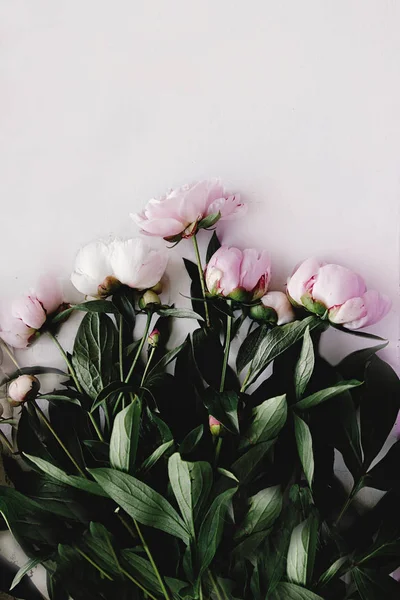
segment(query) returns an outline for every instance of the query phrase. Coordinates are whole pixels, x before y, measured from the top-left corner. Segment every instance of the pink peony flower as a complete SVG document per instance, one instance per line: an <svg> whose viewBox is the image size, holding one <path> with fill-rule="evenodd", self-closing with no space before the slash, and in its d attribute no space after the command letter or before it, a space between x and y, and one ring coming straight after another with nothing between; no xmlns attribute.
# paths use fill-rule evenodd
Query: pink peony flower
<svg viewBox="0 0 400 600"><path fill-rule="evenodd" d="M269 256L265 251L259 252L254 249L246 249L242 251L233 247L223 246L214 253L206 267L205 274L206 283L208 290L211 295L219 295L240 301L249 300L253 300L261 298L267 291L271 276L271 266Z"/></svg>
<svg viewBox="0 0 400 600"><path fill-rule="evenodd" d="M239 195L229 195L224 192L219 180L203 181L188 185L171 191L160 199L151 199L147 204L144 210L140 213L129 215L145 234L166 238L172 238L176 236L189 237L196 233L198 223L206 216L220 214L222 219L231 219L243 215L247 208L245 204L241 203Z"/></svg>
<svg viewBox="0 0 400 600"><path fill-rule="evenodd" d="M9 345L16 348L25 348L29 343L36 333L45 323L48 316L56 312L63 303L63 297L60 285L56 279L49 277L44 277L39 280L36 290L27 295L22 296L14 301L11 306L11 310L2 316L0 327L0 337Z"/></svg>
<svg viewBox="0 0 400 600"><path fill-rule="evenodd" d="M285 293L278 291L269 292L261 298L261 303L251 307L250 312L250 316L257 321L270 323L278 325L283 325L291 322L295 320L295 315L292 307Z"/></svg>
<svg viewBox="0 0 400 600"><path fill-rule="evenodd" d="M293 304L300 305L321 316L326 316L332 323L344 326L349 329L357 329L375 324L387 314L391 306L390 299L374 290L367 290L364 280L359 275L348 269L339 265L322 263L312 257L299 265L288 281L287 288L287 293Z"/></svg>
<svg viewBox="0 0 400 600"><path fill-rule="evenodd" d="M29 375L21 375L11 382L8 387L8 396L10 400L10 404L13 406L18 406L23 403L36 398L40 388L40 382L35 376Z"/></svg>

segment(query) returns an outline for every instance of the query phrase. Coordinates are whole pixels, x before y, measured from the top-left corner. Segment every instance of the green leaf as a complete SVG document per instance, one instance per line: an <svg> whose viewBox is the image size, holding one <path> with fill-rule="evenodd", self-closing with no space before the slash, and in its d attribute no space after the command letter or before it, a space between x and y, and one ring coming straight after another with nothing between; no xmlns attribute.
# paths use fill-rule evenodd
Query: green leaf
<svg viewBox="0 0 400 600"><path fill-rule="evenodd" d="M387 491L393 488L400 488L400 475L399 471L400 459L400 440L393 444L386 454L367 474L364 479L365 485L380 490Z"/></svg>
<svg viewBox="0 0 400 600"><path fill-rule="evenodd" d="M65 390L56 391L56 390L50 393L40 395L40 399L55 403L60 402L67 402L81 406L81 401L76 397L80 395L74 390L69 390L65 389Z"/></svg>
<svg viewBox="0 0 400 600"><path fill-rule="evenodd" d="M239 348L237 355L236 362L236 369L239 374L245 367L254 357L257 350L261 342L267 334L269 327L265 324L259 326L246 337Z"/></svg>
<svg viewBox="0 0 400 600"><path fill-rule="evenodd" d="M127 406L126 408L119 412L115 418L110 440L110 463L112 467L121 471L128 473L133 470L136 458L139 436L141 413L141 403L138 397L135 397L134 401Z"/></svg>
<svg viewBox="0 0 400 600"><path fill-rule="evenodd" d="M192 500L191 479L189 465L187 461L182 460L180 455L177 451L169 458L168 465L168 471L170 483L184 521L185 521L187 528L191 533L192 537L194 537L194 528L193 505Z"/></svg>
<svg viewBox="0 0 400 600"><path fill-rule="evenodd" d="M119 310L114 306L112 302L104 300L94 300L83 303L70 306L70 307L54 316L51 320L52 325L62 321L70 314L75 310L87 312L116 314Z"/></svg>
<svg viewBox="0 0 400 600"><path fill-rule="evenodd" d="M27 574L39 564L40 564L41 560L42 559L36 558L32 558L21 567L16 574L13 580L9 589L12 590L18 585L26 574Z"/></svg>
<svg viewBox="0 0 400 600"><path fill-rule="evenodd" d="M187 347L189 342L189 338L187 338L182 344L171 350L166 353L154 366L150 371L145 381L151 380L152 376L164 371L166 366L175 359L182 350Z"/></svg>
<svg viewBox="0 0 400 600"><path fill-rule="evenodd" d="M370 359L379 351L388 345L388 340L386 342L376 346L358 350L346 356L337 366L344 379L349 379L354 378L363 379L365 368Z"/></svg>
<svg viewBox="0 0 400 600"><path fill-rule="evenodd" d="M346 381L340 382L328 388L324 389L309 396L301 400L294 405L296 409L303 410L307 410L340 394L346 391L362 385L362 382L355 380Z"/></svg>
<svg viewBox="0 0 400 600"><path fill-rule="evenodd" d="M282 395L267 400L253 410L253 415L254 419L241 440L239 448L247 447L276 438L286 421L287 417L287 408L286 395Z"/></svg>
<svg viewBox="0 0 400 600"><path fill-rule="evenodd" d="M120 572L119 562L115 551L113 547L113 539L105 526L99 523L91 522L89 528L89 530L84 537L85 550L87 549L89 555L93 558L95 562L107 572L111 571L112 574L118 575Z"/></svg>
<svg viewBox="0 0 400 600"><path fill-rule="evenodd" d="M245 485L251 481L254 475L256 475L262 465L266 455L274 444L275 440L262 442L252 447L248 450L238 459L232 465L231 470L239 480L241 485Z"/></svg>
<svg viewBox="0 0 400 600"><path fill-rule="evenodd" d="M51 367L33 366L31 367L24 367L19 369L15 371L3 378L0 382L0 386L10 382L21 375L31 375L52 374L56 374L67 378L70 376L63 371L59 369Z"/></svg>
<svg viewBox="0 0 400 600"><path fill-rule="evenodd" d="M346 562L348 562L349 558L348 556L344 556L337 559L320 577L318 583L318 587L322 587L326 585L336 576L337 576Z"/></svg>
<svg viewBox="0 0 400 600"><path fill-rule="evenodd" d="M193 513L195 521L201 518L211 490L213 482L213 473L211 465L207 462L203 461L195 461L197 462L188 463L189 467L192 484L192 493Z"/></svg>
<svg viewBox="0 0 400 600"><path fill-rule="evenodd" d="M100 405L105 402L108 398L114 394L121 393L126 393L135 392L137 388L131 384L126 383L119 381L113 381L104 387L97 396L92 406L90 411L91 413L95 412Z"/></svg>
<svg viewBox="0 0 400 600"><path fill-rule="evenodd" d="M189 533L184 522L168 501L163 498L160 494L139 480L129 475L113 469L102 468L89 470L96 481L106 493L110 497L135 520L144 525L154 527L181 539L185 544L189 544Z"/></svg>
<svg viewBox="0 0 400 600"><path fill-rule="evenodd" d="M72 363L80 383L87 394L94 400L103 389L107 385L113 380L114 351L118 344L116 336L115 328L111 319L106 314L100 313L87 313L83 319L76 335L72 357Z"/></svg>
<svg viewBox="0 0 400 600"><path fill-rule="evenodd" d="M113 294L112 301L117 310L123 317L130 331L132 332L135 324L136 319L135 304L135 290L126 286L122 286Z"/></svg>
<svg viewBox="0 0 400 600"><path fill-rule="evenodd" d="M227 490L216 497L210 507L201 525L198 537L197 547L199 564L199 576L207 569L214 557L222 537L226 514L229 503L238 489L235 487Z"/></svg>
<svg viewBox="0 0 400 600"><path fill-rule="evenodd" d="M361 389L360 406L361 439L364 452L364 467L368 468L381 449L393 427L400 408L400 380L391 366L377 356L373 356L367 363L365 371L365 386Z"/></svg>
<svg viewBox="0 0 400 600"><path fill-rule="evenodd" d="M161 592L160 585L150 561L137 554L134 550L128 549L124 549L120 552L124 568L149 591L158 594Z"/></svg>
<svg viewBox="0 0 400 600"><path fill-rule="evenodd" d="M207 248L206 259L206 263L208 263L213 254L221 247L221 245L217 235L215 231L214 231L211 237Z"/></svg>
<svg viewBox="0 0 400 600"><path fill-rule="evenodd" d="M294 378L295 384L296 398L299 399L303 396L305 390L308 384L314 369L315 360L313 343L308 326L305 331L300 356L295 368Z"/></svg>
<svg viewBox="0 0 400 600"><path fill-rule="evenodd" d="M287 559L287 578L293 583L302 585L306 585L308 580L311 578L314 565L316 547L318 530L318 523L316 517L310 515L307 519L294 528L291 536Z"/></svg>
<svg viewBox="0 0 400 600"><path fill-rule="evenodd" d="M268 529L271 527L280 514L282 509L283 496L280 486L275 486L264 489L259 492L249 500L249 509L234 538L240 539Z"/></svg>
<svg viewBox="0 0 400 600"><path fill-rule="evenodd" d="M70 486L95 495L107 497L107 495L98 484L88 479L84 479L83 477L75 476L66 474L65 472L43 459L24 453L24 455L42 471L54 479L60 482Z"/></svg>
<svg viewBox="0 0 400 600"><path fill-rule="evenodd" d="M246 386L248 386L255 381L258 377L272 361L300 339L302 338L308 327L309 331L322 326L323 322L317 317L311 316L300 321L296 321L282 326L276 327L269 331L267 335L262 340L251 363L250 370L250 375Z"/></svg>
<svg viewBox="0 0 400 600"><path fill-rule="evenodd" d="M356 568L352 569L352 577L362 600L399 600L400 585L392 578L381 574L375 570Z"/></svg>
<svg viewBox="0 0 400 600"><path fill-rule="evenodd" d="M280 582L276 588L273 596L271 600L324 600L322 597L304 588L294 584L290 583Z"/></svg>
<svg viewBox="0 0 400 600"><path fill-rule="evenodd" d="M203 317L192 310L188 309L170 308L160 308L156 311L159 315L167 317L184 318L195 319L203 322Z"/></svg>
<svg viewBox="0 0 400 600"><path fill-rule="evenodd" d="M239 426L237 410L239 398L237 393L232 391L227 391L219 392L210 387L205 391L204 398L204 403L210 415L222 423L223 426L229 431L234 434L239 434Z"/></svg>
<svg viewBox="0 0 400 600"><path fill-rule="evenodd" d="M157 448L151 454L148 458L144 460L139 471L144 474L149 471L158 461L174 444L174 440L170 440L163 443Z"/></svg>
<svg viewBox="0 0 400 600"><path fill-rule="evenodd" d="M206 229L211 227L217 223L221 217L221 213L220 212L216 213L210 214L203 218L198 224L198 229Z"/></svg>
<svg viewBox="0 0 400 600"><path fill-rule="evenodd" d="M182 441L179 446L179 450L181 455L189 454L194 451L197 446L202 438L204 431L204 426L200 425L188 433Z"/></svg>
<svg viewBox="0 0 400 600"><path fill-rule="evenodd" d="M293 416L294 420L296 442L299 455L305 475L311 489L314 475L314 467L313 444L310 430L308 426L301 418L294 414Z"/></svg>

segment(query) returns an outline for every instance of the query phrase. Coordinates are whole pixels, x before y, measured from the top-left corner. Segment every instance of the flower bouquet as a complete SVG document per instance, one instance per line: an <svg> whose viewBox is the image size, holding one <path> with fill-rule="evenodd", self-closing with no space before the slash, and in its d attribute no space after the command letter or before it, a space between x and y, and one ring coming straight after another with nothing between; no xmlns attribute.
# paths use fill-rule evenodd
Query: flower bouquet
<svg viewBox="0 0 400 600"><path fill-rule="evenodd" d="M147 599L158 600L378 600L400 598L400 585L392 575L400 563L400 442L385 446L400 407L400 384L396 373L377 354L387 343L373 335L374 345L352 353L334 366L319 353L319 340L328 327L369 337L358 330L379 321L390 309L389 299L366 287L361 277L344 267L309 259L298 266L288 280L286 291L270 291L271 265L267 253L221 245L216 232L210 232L206 256L202 257L197 241L198 231L214 229L219 220L243 216L246 207L237 195L226 194L217 180L186 186L150 203L134 220L147 235L162 237L173 245L187 239L193 242L197 263L183 259L190 282L191 309L167 304L163 298L167 251L154 250L141 239L92 243L79 251L71 282L87 297L79 304L66 303L55 280L43 279L32 293L14 302L8 315L3 315L0 336L16 368L1 381L5 396L14 408L14 419L3 419L1 431L5 469L14 486L0 488L0 510L3 529L9 529L29 559L6 584L19 598L42 598L26 576L38 563L46 569L48 596L51 600ZM10 347L23 348L45 336L50 337L65 361L65 370L19 365ZM57 336L72 311L83 314L70 352L63 348ZM361 508L354 499L364 486L385 492L371 509ZM168 340L177 319L185 319L189 333L171 348ZM336 461L342 459L353 481L349 490L337 475ZM55 389L45 393L40 375L51 371L59 381Z"/></svg>

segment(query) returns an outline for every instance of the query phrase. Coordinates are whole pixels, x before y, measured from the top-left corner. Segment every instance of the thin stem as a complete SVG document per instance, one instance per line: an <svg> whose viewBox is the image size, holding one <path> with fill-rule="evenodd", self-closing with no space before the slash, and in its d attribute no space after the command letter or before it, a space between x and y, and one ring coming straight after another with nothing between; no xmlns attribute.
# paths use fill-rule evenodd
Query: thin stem
<svg viewBox="0 0 400 600"><path fill-rule="evenodd" d="M156 347L152 347L150 354L147 361L140 385L142 386L146 378L150 365L156 349Z"/></svg>
<svg viewBox="0 0 400 600"><path fill-rule="evenodd" d="M90 412L88 412L89 417L92 424L100 441L103 442L104 442L104 438L100 429L95 419L93 414Z"/></svg>
<svg viewBox="0 0 400 600"><path fill-rule="evenodd" d="M157 600L157 598L152 594L138 581L132 576L126 570L121 567L119 567L121 573L130 580L144 592L146 598L150 598L153 600Z"/></svg>
<svg viewBox="0 0 400 600"><path fill-rule="evenodd" d="M50 422L42 410L36 402L37 401L33 401L33 404L38 414L41 418L46 426L64 451L82 477L87 478L87 476L76 461L64 444L58 435L55 431Z"/></svg>
<svg viewBox="0 0 400 600"><path fill-rule="evenodd" d="M204 298L204 307L207 327L211 326L209 314L208 306L206 298L206 288L203 269L202 268L201 259L198 245L196 235L192 235L192 239L195 252L198 269L203 298Z"/></svg>
<svg viewBox="0 0 400 600"><path fill-rule="evenodd" d="M220 436L217 441L214 462L215 467L217 467L221 449L223 440L222 439Z"/></svg>
<svg viewBox="0 0 400 600"><path fill-rule="evenodd" d="M214 590L217 600L223 600L222 596L220 593L220 591L217 583L211 572L211 570L208 570L208 575Z"/></svg>
<svg viewBox="0 0 400 600"><path fill-rule="evenodd" d="M200 580L199 589L199 600L203 600L204 599L202 587L201 581Z"/></svg>
<svg viewBox="0 0 400 600"><path fill-rule="evenodd" d="M123 525L129 533L133 539L133 540L137 541L137 537L134 531L131 527L129 523L125 518L120 512L116 512L117 516ZM119 507L117 510L119 511Z"/></svg>
<svg viewBox="0 0 400 600"><path fill-rule="evenodd" d="M122 383L124 380L123 357L123 317L124 316L120 315L119 320L119 361L120 379Z"/></svg>
<svg viewBox="0 0 400 600"><path fill-rule="evenodd" d="M144 538L140 529L139 525L135 519L134 523L140 539L144 549L148 557L159 583L164 596L166 600L170 600L170 597L168 593L160 573L154 561L153 557L149 548Z"/></svg>
<svg viewBox="0 0 400 600"><path fill-rule="evenodd" d="M244 393L247 388L247 384L251 374L251 367L250 367L242 384L240 391L240 392Z"/></svg>
<svg viewBox="0 0 400 600"><path fill-rule="evenodd" d="M2 430L0 430L0 438L4 444L13 455L14 451L14 450L11 444L6 436ZM1 425L1 421L0 423Z"/></svg>
<svg viewBox="0 0 400 600"><path fill-rule="evenodd" d="M145 329L142 338L135 356L128 373L125 379L125 383L129 383L129 381L139 358L143 349L144 345L148 338L150 324L152 316L151 312L147 312L147 319Z"/></svg>
<svg viewBox="0 0 400 600"><path fill-rule="evenodd" d="M231 341L232 323L232 316L228 315L227 318L227 327L225 343L223 362L221 377L220 386L220 392L224 392L225 381L228 364L230 348ZM230 308L230 302L228 299L228 305Z"/></svg>
<svg viewBox="0 0 400 600"><path fill-rule="evenodd" d="M67 354L56 337L51 332L47 332L59 350L69 370L71 376L74 382L79 393L83 393L83 391L71 362L70 361Z"/></svg>
<svg viewBox="0 0 400 600"><path fill-rule="evenodd" d="M109 575L86 554L81 550L77 547L74 549L94 567L106 578L111 581L113 581L113 578Z"/></svg>
<svg viewBox="0 0 400 600"><path fill-rule="evenodd" d="M335 522L334 521L334 526L337 527L344 515L347 511L356 495L362 488L364 484L364 479L362 476L359 481L355 483L351 491L340 512Z"/></svg>
<svg viewBox="0 0 400 600"><path fill-rule="evenodd" d="M20 369L20 367L16 359L6 343L3 341L2 340L2 345L6 353L17 369Z"/></svg>

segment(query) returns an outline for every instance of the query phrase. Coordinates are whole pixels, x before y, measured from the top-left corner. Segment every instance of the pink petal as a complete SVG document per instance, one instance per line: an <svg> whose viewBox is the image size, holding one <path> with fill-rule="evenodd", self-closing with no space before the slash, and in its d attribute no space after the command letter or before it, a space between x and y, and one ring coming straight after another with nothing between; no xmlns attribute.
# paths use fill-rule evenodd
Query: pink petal
<svg viewBox="0 0 400 600"><path fill-rule="evenodd" d="M363 297L356 297L347 301L339 307L334 307L330 309L329 314L329 320L333 323L343 325L347 324L362 318L366 316L367 311Z"/></svg>
<svg viewBox="0 0 400 600"><path fill-rule="evenodd" d="M239 249L222 246L211 258L206 269L206 276L214 280L212 273L212 271L217 270L220 278L218 286L220 294L226 296L239 287L240 283L240 268L242 260L242 253Z"/></svg>
<svg viewBox="0 0 400 600"><path fill-rule="evenodd" d="M179 234L186 228L187 224L172 218L157 219L149 220L143 220L139 222L137 219L137 215L132 215L131 213L131 218L136 221L139 226L143 231L152 236L165 237L173 236Z"/></svg>
<svg viewBox="0 0 400 600"><path fill-rule="evenodd" d="M308 258L298 266L296 268L292 275L289 279L287 285L287 290L289 295L297 304L301 305L301 298L309 289L310 281L315 277L323 263L315 258Z"/></svg>
<svg viewBox="0 0 400 600"><path fill-rule="evenodd" d="M312 295L313 299L322 303L328 308L341 305L352 298L359 297L365 293L366 289L365 282L359 275L348 269L339 265L332 264L328 264L321 267L319 270L312 288Z"/></svg>
<svg viewBox="0 0 400 600"><path fill-rule="evenodd" d="M277 314L278 319L277 321L277 325L283 325L292 321L295 320L295 315L292 306L289 301L287 297L283 292L277 291L271 291L261 298L262 304L266 307L274 309Z"/></svg>
<svg viewBox="0 0 400 600"><path fill-rule="evenodd" d="M375 290L369 290L362 296L366 311L366 315L361 318L345 324L346 327L350 329L357 329L373 325L382 319L389 311L391 307L391 302L387 296L381 294Z"/></svg>
<svg viewBox="0 0 400 600"><path fill-rule="evenodd" d="M189 224L199 219L203 218L206 212L210 185L208 181L201 181L191 186L185 193L182 193L179 199L179 212L180 220L184 221Z"/></svg>
<svg viewBox="0 0 400 600"><path fill-rule="evenodd" d="M215 214L219 212L221 213L221 219L229 220L241 217L245 215L247 211L248 206L240 201L240 195L239 194L235 195L232 195L226 198L225 197L217 199L208 206L207 214Z"/></svg>
<svg viewBox="0 0 400 600"><path fill-rule="evenodd" d="M271 275L271 264L269 255L266 251L262 251L261 253L254 249L245 249L243 252L243 258L241 266L240 279L240 286L248 291L252 291L257 285L263 276L263 281L264 293L267 289Z"/></svg>
<svg viewBox="0 0 400 600"><path fill-rule="evenodd" d="M36 297L28 296L22 296L15 300L12 305L12 315L22 320L24 324L35 329L40 329L46 320L46 313L38 299Z"/></svg>
<svg viewBox="0 0 400 600"><path fill-rule="evenodd" d="M40 278L35 290L35 295L46 311L47 314L51 314L55 312L63 302L63 296L60 282L56 278L49 276L44 276Z"/></svg>

